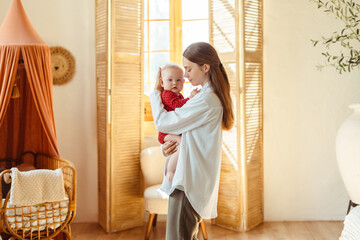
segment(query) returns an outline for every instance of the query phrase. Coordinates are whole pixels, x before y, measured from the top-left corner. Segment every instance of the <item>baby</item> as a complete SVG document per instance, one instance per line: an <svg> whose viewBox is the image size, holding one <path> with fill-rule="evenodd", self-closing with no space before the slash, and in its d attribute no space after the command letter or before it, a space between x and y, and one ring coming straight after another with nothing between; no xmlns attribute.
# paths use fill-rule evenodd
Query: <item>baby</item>
<svg viewBox="0 0 360 240"><path fill-rule="evenodd" d="M184 79L184 73L183 68L176 64L171 63L164 66L160 69L160 79L161 85L164 89L161 94L161 98L164 105L165 110L172 111L183 106L187 101L198 93L198 90L193 90L188 98L184 99L183 95L180 92L182 91L185 80ZM170 156L166 169L166 176L169 181L172 181L175 173L178 158L179 154L179 151L177 151ZM181 136L177 135L163 133L159 132L158 139L161 144L164 144L164 142L171 141L175 142L179 145L181 140Z"/></svg>

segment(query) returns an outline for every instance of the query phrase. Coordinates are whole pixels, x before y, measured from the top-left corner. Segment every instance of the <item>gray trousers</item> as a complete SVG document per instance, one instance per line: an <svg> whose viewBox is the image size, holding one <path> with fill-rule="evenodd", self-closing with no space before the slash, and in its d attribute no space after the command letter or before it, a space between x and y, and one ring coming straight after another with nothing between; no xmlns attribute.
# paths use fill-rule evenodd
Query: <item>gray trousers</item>
<svg viewBox="0 0 360 240"><path fill-rule="evenodd" d="M168 213L167 217L166 232L166 240L193 240L197 239L197 235L200 223L202 219L196 211L194 210L183 191L176 189L169 197Z"/></svg>

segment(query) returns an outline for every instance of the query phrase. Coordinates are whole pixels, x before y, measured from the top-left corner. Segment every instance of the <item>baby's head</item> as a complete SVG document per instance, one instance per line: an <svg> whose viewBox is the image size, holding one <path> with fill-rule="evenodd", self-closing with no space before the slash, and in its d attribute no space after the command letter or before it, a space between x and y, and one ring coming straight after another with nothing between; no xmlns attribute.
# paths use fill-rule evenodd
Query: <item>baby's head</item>
<svg viewBox="0 0 360 240"><path fill-rule="evenodd" d="M183 68L176 64L172 63L171 64L167 64L162 67L161 68L161 86L165 89L163 90L168 90L173 92L177 94L181 92L185 81L184 76L184 72Z"/></svg>

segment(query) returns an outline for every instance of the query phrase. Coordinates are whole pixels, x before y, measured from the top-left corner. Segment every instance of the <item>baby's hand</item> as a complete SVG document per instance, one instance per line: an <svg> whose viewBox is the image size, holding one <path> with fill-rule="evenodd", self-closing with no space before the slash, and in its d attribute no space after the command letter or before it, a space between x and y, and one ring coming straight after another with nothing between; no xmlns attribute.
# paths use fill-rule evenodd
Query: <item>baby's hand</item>
<svg viewBox="0 0 360 240"><path fill-rule="evenodd" d="M189 97L190 99L195 96L195 95L199 93L199 90L196 89L192 90L192 91Z"/></svg>
<svg viewBox="0 0 360 240"><path fill-rule="evenodd" d="M155 85L154 88L154 90L157 90L161 92L164 90L162 86L161 85L162 80L161 77L161 67L160 69L159 67L158 72Z"/></svg>

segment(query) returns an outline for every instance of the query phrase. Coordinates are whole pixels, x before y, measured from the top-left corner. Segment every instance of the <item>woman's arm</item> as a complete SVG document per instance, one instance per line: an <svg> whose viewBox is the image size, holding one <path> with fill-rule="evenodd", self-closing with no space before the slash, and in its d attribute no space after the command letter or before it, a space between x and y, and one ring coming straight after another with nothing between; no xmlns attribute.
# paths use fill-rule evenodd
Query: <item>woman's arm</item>
<svg viewBox="0 0 360 240"><path fill-rule="evenodd" d="M209 118L210 108L205 99L201 97L195 98L188 102L180 108L175 109L174 111L167 112L163 107L159 91L156 90L151 93L150 98L151 105L154 122L158 131L166 133L176 134L178 135L182 133L196 128L208 122Z"/></svg>

